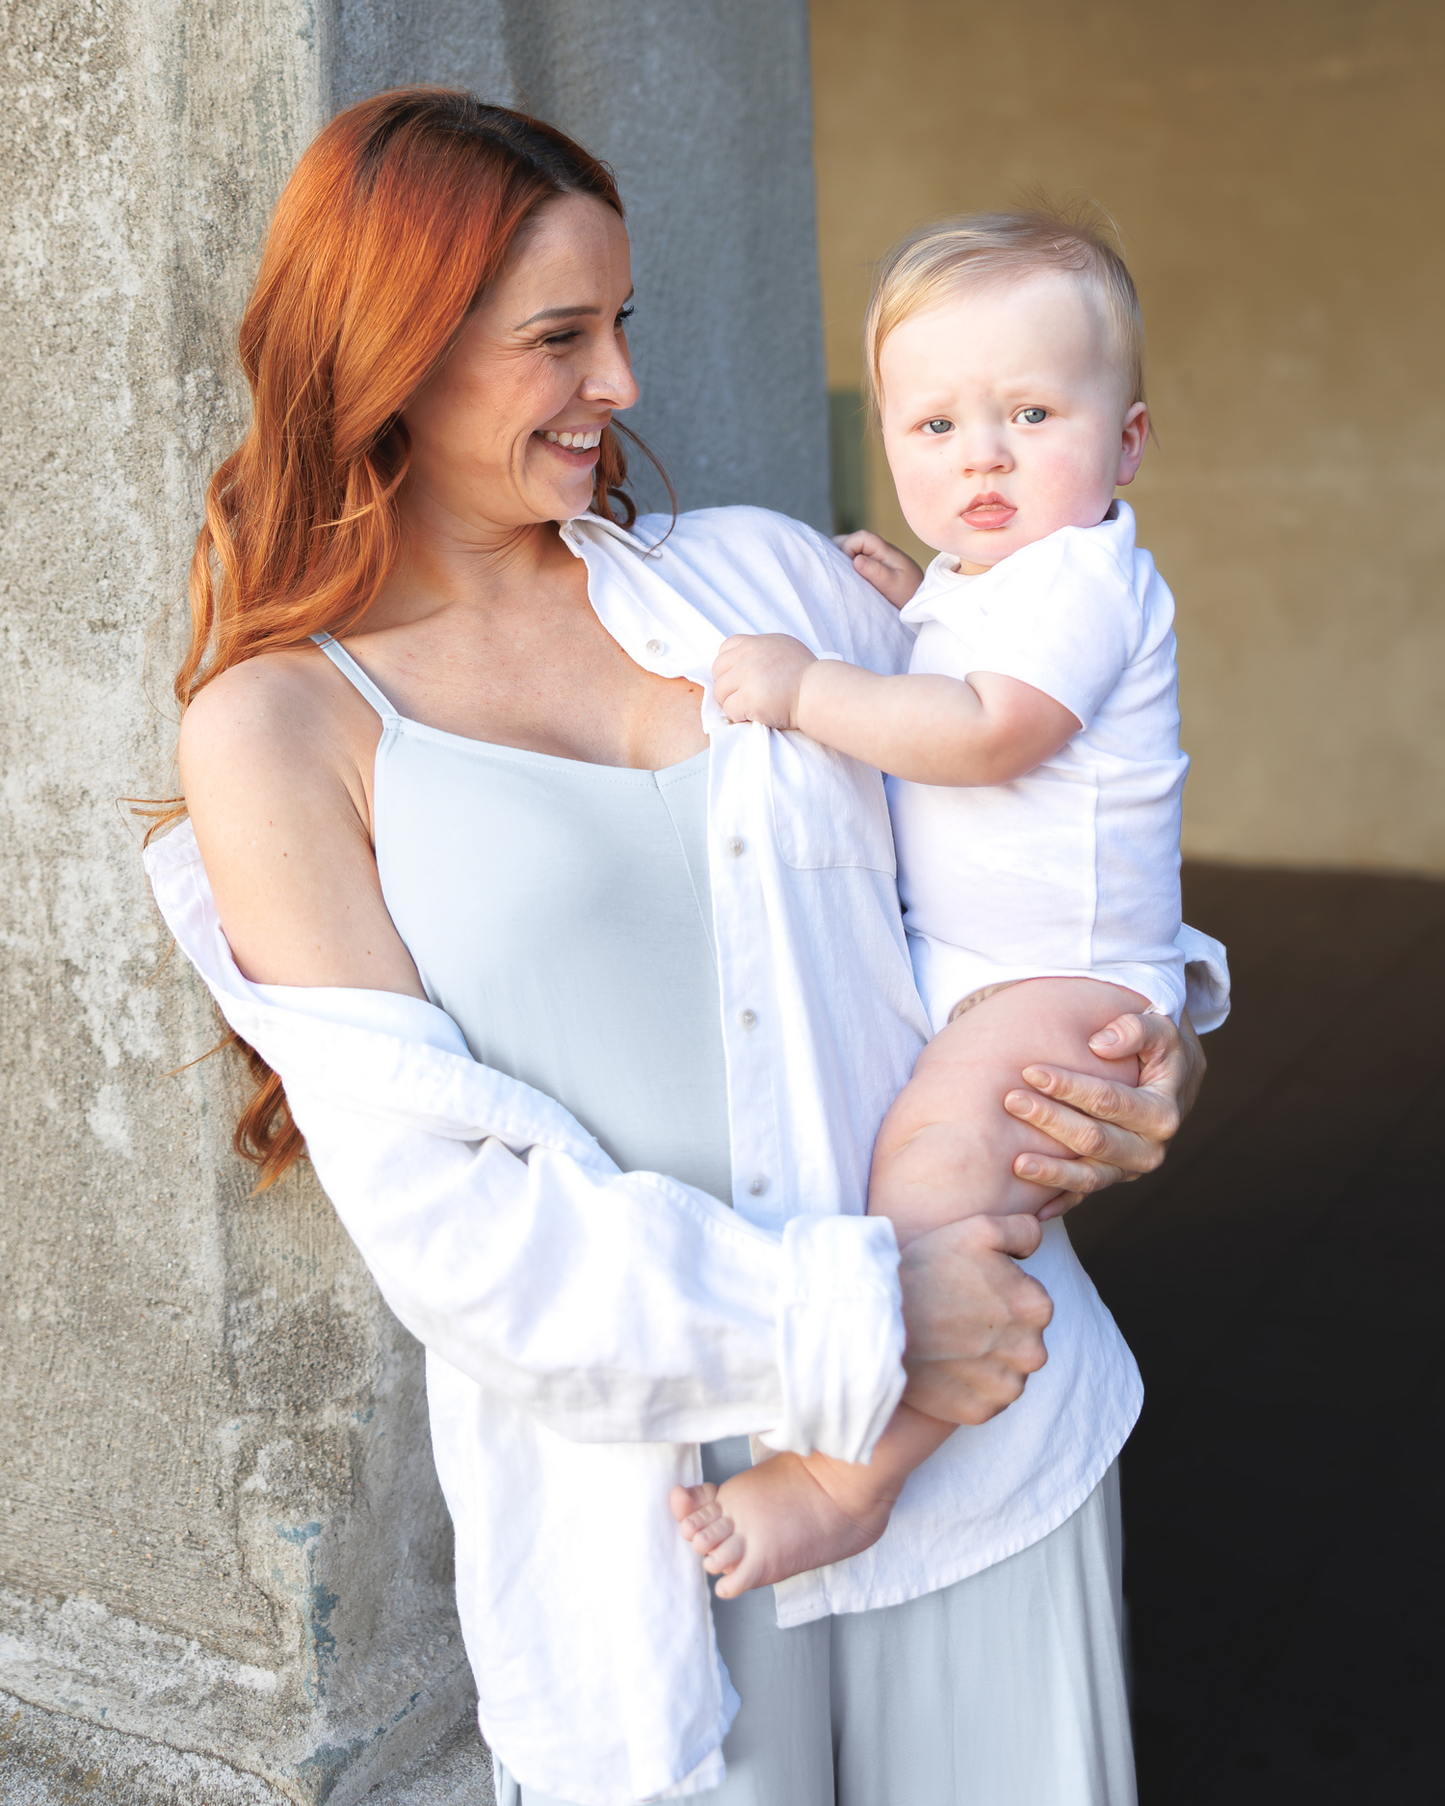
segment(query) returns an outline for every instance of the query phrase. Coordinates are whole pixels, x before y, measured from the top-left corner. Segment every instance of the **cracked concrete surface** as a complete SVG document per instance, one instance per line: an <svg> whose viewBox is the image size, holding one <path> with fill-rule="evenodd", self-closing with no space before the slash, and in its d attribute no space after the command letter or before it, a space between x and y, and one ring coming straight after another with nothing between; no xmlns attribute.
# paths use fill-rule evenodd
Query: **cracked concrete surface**
<svg viewBox="0 0 1445 1806"><path fill-rule="evenodd" d="M7 1806L156 1806L162 1798L168 1806L283 1806L288 1797L261 1780L214 1759L121 1734L75 1719L44 1712L0 1692L0 1797ZM495 1806L490 1759L469 1718L458 1723L420 1760L374 1784L364 1796L365 1806Z"/></svg>

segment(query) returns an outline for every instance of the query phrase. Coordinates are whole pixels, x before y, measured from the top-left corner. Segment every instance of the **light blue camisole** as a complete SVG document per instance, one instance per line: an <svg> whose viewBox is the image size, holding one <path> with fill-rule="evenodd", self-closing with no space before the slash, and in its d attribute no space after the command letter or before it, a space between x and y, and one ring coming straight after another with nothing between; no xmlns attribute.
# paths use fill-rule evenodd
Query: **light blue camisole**
<svg viewBox="0 0 1445 1806"><path fill-rule="evenodd" d="M476 1059L556 1098L593 1134L621 1169L666 1173L731 1203L727 1093L711 908L707 824L708 752L658 772L596 765L464 738L403 718L338 642L317 635L317 644L383 718L374 779L375 850L384 901L431 1000L456 1022Z"/></svg>

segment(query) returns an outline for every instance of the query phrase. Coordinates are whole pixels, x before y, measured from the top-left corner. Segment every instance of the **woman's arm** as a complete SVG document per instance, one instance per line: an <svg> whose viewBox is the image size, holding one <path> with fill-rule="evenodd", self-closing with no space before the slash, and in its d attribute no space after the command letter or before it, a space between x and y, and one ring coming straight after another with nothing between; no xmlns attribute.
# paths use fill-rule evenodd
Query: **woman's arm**
<svg viewBox="0 0 1445 1806"><path fill-rule="evenodd" d="M227 941L243 974L257 983L384 990L424 998L418 973L385 908L369 833L368 779L380 730L376 715L334 673L322 655L299 651L258 657L226 671L198 695L183 717L178 753L183 792Z"/></svg>
<svg viewBox="0 0 1445 1806"><path fill-rule="evenodd" d="M1051 1067L1028 1067L1023 1074L1029 1088L1009 1092L1003 1101L1010 1113L1056 1139L1075 1154L1075 1159L1022 1155L1014 1167L1018 1176L1067 1195L1043 1208L1041 1219L1063 1214L1086 1196L1118 1181L1134 1179L1160 1166L1170 1141L1197 1098L1206 1067L1205 1055L1186 1012L1178 1029L1165 1015L1122 1015L1090 1041L1091 1049L1105 1060L1139 1056L1140 1074L1137 1088Z"/></svg>

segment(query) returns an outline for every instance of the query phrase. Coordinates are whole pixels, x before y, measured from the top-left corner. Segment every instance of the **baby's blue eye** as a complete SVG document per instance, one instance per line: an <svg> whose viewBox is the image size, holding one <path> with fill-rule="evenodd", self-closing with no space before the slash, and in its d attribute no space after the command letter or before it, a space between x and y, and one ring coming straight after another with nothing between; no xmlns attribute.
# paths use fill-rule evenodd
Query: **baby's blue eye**
<svg viewBox="0 0 1445 1806"><path fill-rule="evenodd" d="M1021 411L1018 417L1022 422L1031 425L1041 424L1047 417L1047 410L1040 407L1032 407Z"/></svg>
<svg viewBox="0 0 1445 1806"><path fill-rule="evenodd" d="M933 436L939 436L952 430L952 422L946 419L940 418L925 422L923 428L924 432Z"/></svg>

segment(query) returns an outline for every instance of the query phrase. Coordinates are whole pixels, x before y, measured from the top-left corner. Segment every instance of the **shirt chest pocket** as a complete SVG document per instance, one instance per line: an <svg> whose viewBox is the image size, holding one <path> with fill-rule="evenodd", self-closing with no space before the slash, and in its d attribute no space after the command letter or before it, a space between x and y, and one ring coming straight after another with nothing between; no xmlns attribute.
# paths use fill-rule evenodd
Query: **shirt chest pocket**
<svg viewBox="0 0 1445 1806"><path fill-rule="evenodd" d="M783 861L793 869L862 868L894 876L896 871L893 837L882 775L873 768L819 744L797 732L770 732L769 782L776 843Z"/></svg>

